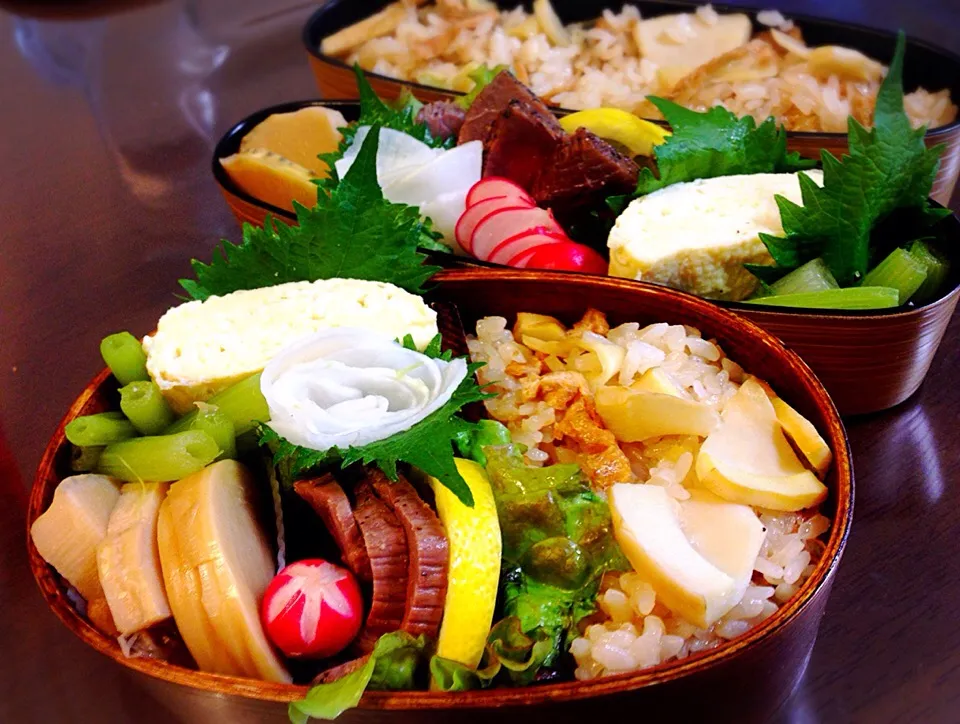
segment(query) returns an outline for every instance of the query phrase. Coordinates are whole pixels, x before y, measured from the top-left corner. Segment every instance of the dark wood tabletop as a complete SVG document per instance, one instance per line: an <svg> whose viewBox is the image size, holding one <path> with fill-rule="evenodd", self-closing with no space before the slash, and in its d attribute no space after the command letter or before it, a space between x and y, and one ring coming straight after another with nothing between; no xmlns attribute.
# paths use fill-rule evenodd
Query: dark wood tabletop
<svg viewBox="0 0 960 724"><path fill-rule="evenodd" d="M100 367L98 341L118 328L146 334L170 304L193 256L208 258L220 237L238 238L238 228L212 180L209 161L215 140L237 120L263 106L317 95L299 39L301 24L318 3L295 0L180 0L176 2L0 4L0 722L177 722L177 717L131 682L122 669L79 643L48 611L28 571L24 543L24 505L32 474L46 442L71 401ZM892 411L848 421L857 479L855 524L806 676L775 721L794 724L821 722L960 722L960 445L957 438L960 419L960 320L955 317L926 383L912 399ZM959 52L960 3L955 0L776 0L762 4L905 31Z"/></svg>

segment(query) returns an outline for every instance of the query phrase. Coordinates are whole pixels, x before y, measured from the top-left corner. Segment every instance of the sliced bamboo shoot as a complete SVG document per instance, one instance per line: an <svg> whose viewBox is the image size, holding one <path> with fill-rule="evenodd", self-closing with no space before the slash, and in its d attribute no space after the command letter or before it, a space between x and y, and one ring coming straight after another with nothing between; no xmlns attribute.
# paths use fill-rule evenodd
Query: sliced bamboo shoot
<svg viewBox="0 0 960 724"><path fill-rule="evenodd" d="M88 601L104 597L98 575L96 549L106 535L110 515L120 496L118 481L103 475L84 474L65 478L56 489L51 505L34 523L31 529L31 537L40 555L62 575Z"/></svg>
<svg viewBox="0 0 960 724"><path fill-rule="evenodd" d="M266 538L258 523L253 502L253 480L244 467L235 461L224 460L174 484L162 508L160 545L164 574L175 619L185 641L201 667L215 672L288 683L290 675L266 639L259 617L259 608L265 588L275 573L274 561Z"/></svg>
<svg viewBox="0 0 960 724"><path fill-rule="evenodd" d="M157 541L157 523L160 507L169 487L168 483L130 483L123 486L119 499L110 516L107 528L107 535L97 548L97 563L100 580L116 626L121 634L130 634L169 618L171 614L161 571Z"/></svg>

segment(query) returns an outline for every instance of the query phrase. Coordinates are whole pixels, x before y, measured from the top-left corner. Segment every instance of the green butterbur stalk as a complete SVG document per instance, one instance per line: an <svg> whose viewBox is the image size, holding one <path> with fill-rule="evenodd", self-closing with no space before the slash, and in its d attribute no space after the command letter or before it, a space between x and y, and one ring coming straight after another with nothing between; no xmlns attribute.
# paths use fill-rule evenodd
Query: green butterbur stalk
<svg viewBox="0 0 960 724"><path fill-rule="evenodd" d="M189 429L202 431L210 435L222 451L218 459L237 459L237 447L235 429L233 424L229 418L215 406L199 402L200 406L192 419Z"/></svg>
<svg viewBox="0 0 960 724"><path fill-rule="evenodd" d="M129 332L123 331L106 337L101 341L100 348L102 358L121 385L126 385L132 382L150 379L146 367L146 356L139 341Z"/></svg>
<svg viewBox="0 0 960 724"><path fill-rule="evenodd" d="M909 248L909 252L926 270L926 278L912 298L916 304L924 304L934 299L943 288L950 270L950 262L943 258L932 249L923 240L913 241Z"/></svg>
<svg viewBox="0 0 960 724"><path fill-rule="evenodd" d="M749 300L744 303L760 306L785 307L843 310L867 310L891 308L899 305L899 290L888 287L851 287L840 289L832 289L796 294L769 296Z"/></svg>
<svg viewBox="0 0 960 724"><path fill-rule="evenodd" d="M100 456L97 466L97 472L130 482L163 481L176 481L201 470L216 459L221 451L214 439L208 434L199 430L189 430L175 434L134 438L107 446Z"/></svg>
<svg viewBox="0 0 960 724"><path fill-rule="evenodd" d="M120 408L139 433L146 435L155 435L160 433L173 423L175 416L155 383L151 381L134 381L120 389Z"/></svg>
<svg viewBox="0 0 960 724"><path fill-rule="evenodd" d="M886 257L865 276L863 287L890 287L898 290L899 298L899 304L903 305L908 302L923 284L927 276L926 265L905 249L897 248Z"/></svg>
<svg viewBox="0 0 960 724"><path fill-rule="evenodd" d="M223 390L207 400L206 404L214 408L233 424L235 436L240 436L254 429L258 423L269 421L269 409L260 389L260 373L257 373ZM192 429L199 412L194 410L173 423L165 432L170 433Z"/></svg>
<svg viewBox="0 0 960 724"><path fill-rule="evenodd" d="M66 425L65 434L68 440L75 445L80 447L103 446L136 436L137 432L132 423L121 412L105 412L76 418Z"/></svg>
<svg viewBox="0 0 960 724"><path fill-rule="evenodd" d="M839 288L839 285L822 259L817 258L799 267L769 286L768 291L774 295L783 295L814 292Z"/></svg>

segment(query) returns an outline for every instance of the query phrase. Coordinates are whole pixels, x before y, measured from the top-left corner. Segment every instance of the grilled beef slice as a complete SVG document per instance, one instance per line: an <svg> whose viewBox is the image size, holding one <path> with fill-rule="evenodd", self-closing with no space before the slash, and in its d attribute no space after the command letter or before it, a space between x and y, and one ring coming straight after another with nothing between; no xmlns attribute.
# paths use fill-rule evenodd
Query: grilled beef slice
<svg viewBox="0 0 960 724"><path fill-rule="evenodd" d="M534 184L528 188L539 205L549 208L594 205L602 202L603 198L612 195L632 192L636 187L639 170L637 164L591 132L579 127L573 134L567 134L556 147L552 157L544 164Z"/></svg>
<svg viewBox="0 0 960 724"><path fill-rule="evenodd" d="M373 583L372 603L364 626L357 639L357 647L364 653L371 652L377 640L382 634L400 630L405 614L408 585L408 547L405 532L396 516L387 505L376 496L369 481L365 479L355 487L356 505L354 515L363 537L371 567Z"/></svg>
<svg viewBox="0 0 960 724"><path fill-rule="evenodd" d="M425 634L430 637L435 637L439 631L444 608L448 577L448 543L444 529L433 510L422 500L413 486L401 476L394 482L389 481L380 470L370 471L369 478L377 495L391 507L404 529L409 550L408 581L405 612L401 628L412 635Z"/></svg>
<svg viewBox="0 0 960 724"><path fill-rule="evenodd" d="M361 531L357 525L351 505L344 491L332 475L326 474L318 478L298 481L294 485L295 492L310 505L330 532L340 552L344 563L360 580L368 583L373 580L370 561Z"/></svg>
<svg viewBox="0 0 960 724"><path fill-rule="evenodd" d="M511 100L503 111L493 121L484 145L483 175L504 177L513 181L525 189L530 189L534 186L544 167L555 155L564 138L563 131L549 112L542 112L533 104L520 100Z"/></svg>
<svg viewBox="0 0 960 724"><path fill-rule="evenodd" d="M466 111L455 103L447 101L437 101L425 105L420 109L416 117L416 121L426 125L434 138L445 140L453 137L457 137L464 123Z"/></svg>
<svg viewBox="0 0 960 724"><path fill-rule="evenodd" d="M475 140L485 141L495 120L513 99L528 103L544 115L552 118L548 108L536 95L520 82L509 71L502 71L476 96L466 114L458 136L458 145Z"/></svg>

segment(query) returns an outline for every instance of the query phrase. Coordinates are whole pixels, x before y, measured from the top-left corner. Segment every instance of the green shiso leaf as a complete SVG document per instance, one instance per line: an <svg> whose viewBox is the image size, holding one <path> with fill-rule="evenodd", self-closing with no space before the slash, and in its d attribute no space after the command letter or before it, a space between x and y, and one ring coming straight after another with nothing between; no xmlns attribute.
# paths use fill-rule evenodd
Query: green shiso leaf
<svg viewBox="0 0 960 724"><path fill-rule="evenodd" d="M388 282L415 293L423 292L423 284L440 268L424 265L425 256L417 251L424 234L431 232L415 207L391 203L384 199L376 177L376 158L380 131L375 127L367 137L355 162L343 180L330 188L319 187L317 206L308 208L294 202L298 224L291 227L268 217L262 229L245 223L240 245L225 241L208 265L193 259L192 264L196 279L184 279L179 282L192 298L196 299L296 281L311 281L341 277Z"/></svg>
<svg viewBox="0 0 960 724"><path fill-rule="evenodd" d="M848 119L849 154L839 159L824 149L821 153L824 176L822 187L803 175L800 179L803 206L778 195L777 200L785 233L783 237L762 236L777 266L785 272L820 256L842 287L857 283L866 276L871 258L871 232L878 223L896 209L911 208L919 210L926 222L933 223L950 212L930 206L928 199L944 147L940 145L929 149L924 144L925 128L914 129L904 110L902 74L906 38L900 32L889 71L878 92L872 130L868 131L852 117Z"/></svg>

